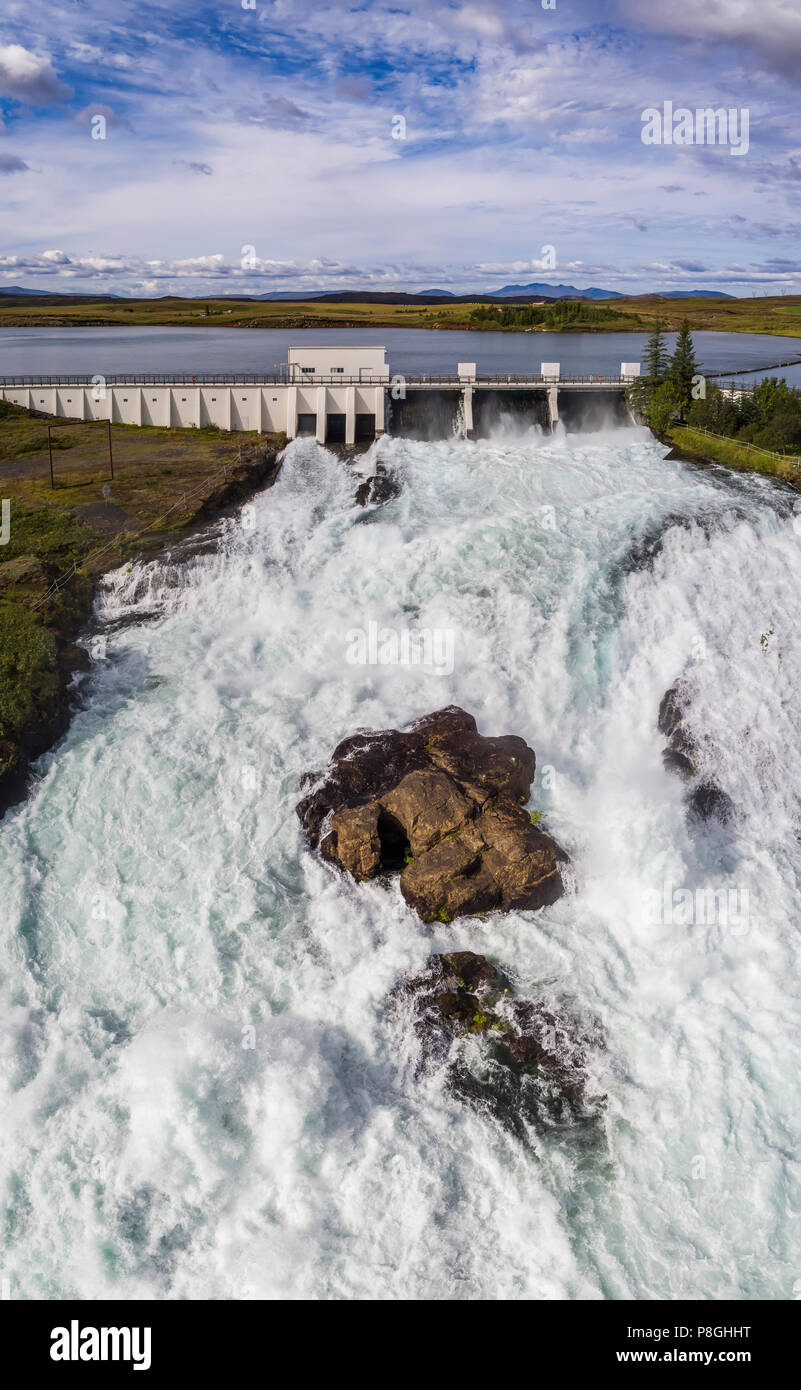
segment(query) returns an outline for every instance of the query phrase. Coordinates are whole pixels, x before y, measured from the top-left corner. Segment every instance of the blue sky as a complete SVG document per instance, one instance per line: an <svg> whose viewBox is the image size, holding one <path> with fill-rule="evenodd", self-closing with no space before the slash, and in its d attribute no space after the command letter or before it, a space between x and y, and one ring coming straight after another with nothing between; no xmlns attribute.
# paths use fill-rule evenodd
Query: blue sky
<svg viewBox="0 0 801 1390"><path fill-rule="evenodd" d="M5 0L0 42L0 284L138 295L446 287L456 292L535 280L636 291L701 287L744 294L801 293L801 129L801 0L554 0L476 0L465 5L428 0L384 0L316 5L309 0L228 0L213 6L183 0L146 4L133 0ZM642 111L668 101L685 108L726 107L749 112L749 148L741 157L722 144L644 145Z"/></svg>

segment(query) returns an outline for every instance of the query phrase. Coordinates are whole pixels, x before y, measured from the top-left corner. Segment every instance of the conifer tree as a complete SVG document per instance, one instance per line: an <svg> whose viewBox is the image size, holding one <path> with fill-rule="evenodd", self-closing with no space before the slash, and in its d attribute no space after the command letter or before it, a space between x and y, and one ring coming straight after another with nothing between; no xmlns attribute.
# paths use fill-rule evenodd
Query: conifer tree
<svg viewBox="0 0 801 1390"><path fill-rule="evenodd" d="M653 333L646 343L644 354L645 376L652 388L660 384L666 379L669 358L662 331L661 319L657 318Z"/></svg>
<svg viewBox="0 0 801 1390"><path fill-rule="evenodd" d="M668 364L667 377L675 389L677 399L682 412L691 404L693 380L698 374L698 368L688 320L685 318L682 323L673 353Z"/></svg>

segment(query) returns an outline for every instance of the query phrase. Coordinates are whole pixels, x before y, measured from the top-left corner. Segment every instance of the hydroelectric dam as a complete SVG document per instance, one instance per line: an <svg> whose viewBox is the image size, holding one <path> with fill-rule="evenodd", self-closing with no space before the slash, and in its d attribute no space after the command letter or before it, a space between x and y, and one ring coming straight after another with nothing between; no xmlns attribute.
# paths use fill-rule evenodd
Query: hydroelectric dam
<svg viewBox="0 0 801 1390"><path fill-rule="evenodd" d="M287 364L276 375L242 374L154 375L137 373L124 377L106 374L0 378L0 398L41 414L77 421L110 420L113 424L178 428L216 427L224 430L284 433L290 439L311 435L321 444L365 444L386 432L420 438L475 437L488 433L498 423L512 419L553 429L557 422L587 421L592 428L612 415L626 419L625 390L640 374L640 363L621 363L620 375L561 375L560 363L541 363L539 375L479 375L475 363L459 363L455 374L390 374L385 347L307 347L289 349Z"/></svg>

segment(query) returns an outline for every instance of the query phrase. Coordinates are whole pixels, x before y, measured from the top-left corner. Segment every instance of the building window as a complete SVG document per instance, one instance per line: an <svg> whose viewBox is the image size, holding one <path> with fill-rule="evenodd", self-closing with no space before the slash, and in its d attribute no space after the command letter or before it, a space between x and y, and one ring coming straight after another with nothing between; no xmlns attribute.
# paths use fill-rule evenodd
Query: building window
<svg viewBox="0 0 801 1390"><path fill-rule="evenodd" d="M344 373L344 366L335 366L330 368L331 374L340 373L340 374Z"/></svg>
<svg viewBox="0 0 801 1390"><path fill-rule="evenodd" d="M152 398L152 403L157 403L157 398Z"/></svg>
<svg viewBox="0 0 801 1390"><path fill-rule="evenodd" d="M301 369L302 373L313 374L316 369L311 366L302 366Z"/></svg>
<svg viewBox="0 0 801 1390"><path fill-rule="evenodd" d="M212 403L216 403L217 398L216 397L212 397L211 400Z"/></svg>
<svg viewBox="0 0 801 1390"><path fill-rule="evenodd" d="M183 397L185 398L181 398L183 403L185 403L187 399L187 398Z"/></svg>

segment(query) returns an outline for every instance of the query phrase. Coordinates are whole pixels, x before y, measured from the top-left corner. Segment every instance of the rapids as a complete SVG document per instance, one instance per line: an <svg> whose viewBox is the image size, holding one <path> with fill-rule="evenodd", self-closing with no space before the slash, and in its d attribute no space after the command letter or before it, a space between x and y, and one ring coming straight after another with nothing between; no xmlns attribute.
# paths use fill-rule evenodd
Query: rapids
<svg viewBox="0 0 801 1390"><path fill-rule="evenodd" d="M124 568L107 577L97 602L92 663L69 734L40 763L32 796L0 824L3 1243L0 1272L12 1297L582 1299L791 1298L801 1276L801 1169L799 1165L801 804L801 648L798 637L801 525L790 493L765 479L668 461L648 432L633 427L590 434L499 432L481 442L382 439L358 465L365 475L378 458L402 478L402 493L382 508L358 508L352 470L308 439L290 445L278 483L221 526L217 553ZM305 847L294 811L300 774L323 765L338 740L360 726L391 727L452 702L474 713L482 733L519 733L537 750L533 800L573 860L574 890L548 910L424 927L392 887L349 882ZM398 977L442 949L477 949L512 972L523 994L561 1000L599 1020L606 1041L591 1063L607 1101L601 1134L589 1144L558 1132L523 1143L451 1095L437 1076L416 1079L412 1042L384 1001ZM737 807L729 826L688 822L682 783L661 765L660 697L679 675L693 695L688 720L703 749L704 768ZM447 664L360 664L349 659L354 633L371 625L452 635ZM674 908L674 890L736 892L748 911L729 922Z"/></svg>

